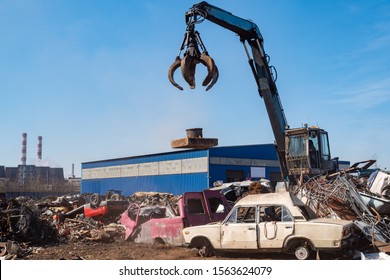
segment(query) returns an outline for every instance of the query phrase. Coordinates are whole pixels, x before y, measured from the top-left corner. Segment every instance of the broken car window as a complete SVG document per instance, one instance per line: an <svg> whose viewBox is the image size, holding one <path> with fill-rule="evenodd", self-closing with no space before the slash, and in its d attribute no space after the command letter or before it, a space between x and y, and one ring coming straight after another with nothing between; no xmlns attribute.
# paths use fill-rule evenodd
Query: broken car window
<svg viewBox="0 0 390 280"><path fill-rule="evenodd" d="M208 202L210 206L210 209L213 214L218 213L223 213L225 212L225 208L223 204L221 199L217 197L210 197L212 198L208 198Z"/></svg>
<svg viewBox="0 0 390 280"><path fill-rule="evenodd" d="M239 209L238 207L237 218L237 223L255 223L255 218L256 208L254 207L240 207Z"/></svg>
<svg viewBox="0 0 390 280"><path fill-rule="evenodd" d="M282 207L282 214L281 221L284 222L289 222L293 221L293 218L289 211L286 207Z"/></svg>
<svg viewBox="0 0 390 280"><path fill-rule="evenodd" d="M260 209L260 221L263 222L278 221L282 221L281 214L282 216L282 206L275 206L269 205L271 206L261 206Z"/></svg>
<svg viewBox="0 0 390 280"><path fill-rule="evenodd" d="M237 208L234 208L234 211L233 209L227 221L225 222L228 223L236 223L237 213Z"/></svg>
<svg viewBox="0 0 390 280"><path fill-rule="evenodd" d="M204 208L200 199L188 199L187 203L188 205L188 210L189 214L203 214L205 213Z"/></svg>
<svg viewBox="0 0 390 280"><path fill-rule="evenodd" d="M256 207L239 207L234 209L227 221L227 223L255 223L256 221Z"/></svg>

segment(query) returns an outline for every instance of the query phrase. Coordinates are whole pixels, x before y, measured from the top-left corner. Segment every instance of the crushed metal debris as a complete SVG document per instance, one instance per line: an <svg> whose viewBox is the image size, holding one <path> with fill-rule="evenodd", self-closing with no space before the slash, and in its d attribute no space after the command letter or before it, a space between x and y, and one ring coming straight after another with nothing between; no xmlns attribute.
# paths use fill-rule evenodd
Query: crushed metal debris
<svg viewBox="0 0 390 280"><path fill-rule="evenodd" d="M102 219L91 217L86 217L83 212L83 206L89 205L90 195L83 195L56 197L46 197L38 200L33 198L21 197L13 199L0 201L0 259L11 259L22 258L27 255L33 253L36 246L50 246L58 243L97 242L109 243L124 240L126 228L119 221L121 212L117 215L107 215L106 219ZM138 192L129 197L123 199L130 203L138 203L143 209L142 214L144 221L149 220L151 212L155 216L158 207L160 210L160 214L165 216L167 207L171 210L170 215L175 215L175 205L179 197L168 193L146 192Z"/></svg>
<svg viewBox="0 0 390 280"><path fill-rule="evenodd" d="M380 215L377 209L368 205L362 197L362 194L371 196L371 199L377 199L374 195L370 193L367 183L368 179L354 177L346 173L331 177L320 176L311 178L306 182L297 187L293 192L303 201L320 217L328 217L338 219L345 219L354 221L355 225L367 239L371 241L372 245L383 251L388 251L388 246L382 246L390 243L390 212L385 215Z"/></svg>
<svg viewBox="0 0 390 280"><path fill-rule="evenodd" d="M138 192L128 197L121 197L115 196L115 200L120 199L126 201L126 211L113 215L108 215L103 219L91 216L86 216L83 209L89 207L95 211L99 211L99 207L104 208L106 204L91 206L90 199L93 194L86 194L73 196L49 197L38 199L23 197L0 201L0 259L22 259L27 255L36 253L37 248L63 243L110 243L127 240L126 226L121 223L121 216L126 212L130 219L137 222L133 225L140 230L143 224L165 218L181 218L179 203L182 196L156 192ZM346 219L354 221L357 231L367 243L353 250L367 250L386 253L390 253L390 213L385 203L389 202L388 191L388 173L372 172L364 176L358 176L348 173L340 173L333 176L320 176L311 178L290 190L304 202L320 217L328 217L338 219ZM248 187L245 194L268 192L270 188L265 188L258 182L253 182ZM372 199L380 199L381 204L372 204ZM371 192L371 189L379 190L380 194ZM221 187L220 193L225 194L226 190ZM369 196L371 204L364 197ZM132 209L130 205L138 205Z"/></svg>

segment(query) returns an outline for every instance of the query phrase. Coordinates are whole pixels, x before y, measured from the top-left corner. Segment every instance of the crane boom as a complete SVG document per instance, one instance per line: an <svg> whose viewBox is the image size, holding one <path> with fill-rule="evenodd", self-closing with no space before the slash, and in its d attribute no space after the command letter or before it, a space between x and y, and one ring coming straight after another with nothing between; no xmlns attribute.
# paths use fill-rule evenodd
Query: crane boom
<svg viewBox="0 0 390 280"><path fill-rule="evenodd" d="M283 178L287 175L287 170L285 158L285 130L289 127L287 121L275 82L271 72L271 68L268 64L268 57L265 52L264 47L264 41L260 31L257 25L249 20L243 19L229 12L209 4L205 1L194 5L186 14L186 19L187 25L196 23L203 18L234 32L240 37L240 41L244 44L248 57L248 61L255 79L258 89L259 94L264 100L266 108L274 135L275 139L276 148ZM251 48L253 59L250 56L245 45L246 41Z"/></svg>
<svg viewBox="0 0 390 280"><path fill-rule="evenodd" d="M283 181L296 181L306 175L326 174L338 170L338 158L331 158L327 132L317 127L305 127L291 129L288 124L276 85L276 78L273 71L274 67L269 65L269 58L264 49L264 41L260 30L256 24L249 20L243 19L229 12L204 2L193 5L186 13L185 17L187 28L180 50L187 48L182 59L178 55L168 71L168 77L172 84L181 90L184 89L173 80L174 71L180 67L183 77L187 81L191 88L195 88L195 67L199 62L208 68L208 74L202 85L207 86L206 91L210 89L217 81L219 74L218 69L213 60L209 55L198 33L195 29L195 25L207 20L216 24L237 34L243 44L260 96L264 101L275 139L275 145ZM248 50L247 45L251 47L251 55Z"/></svg>

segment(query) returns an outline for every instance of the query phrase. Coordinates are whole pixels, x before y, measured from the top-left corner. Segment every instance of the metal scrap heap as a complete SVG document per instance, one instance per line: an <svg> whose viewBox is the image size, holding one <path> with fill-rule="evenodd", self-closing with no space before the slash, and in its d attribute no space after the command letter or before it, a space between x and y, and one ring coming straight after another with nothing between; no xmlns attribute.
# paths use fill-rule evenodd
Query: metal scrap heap
<svg viewBox="0 0 390 280"><path fill-rule="evenodd" d="M161 205L172 205L176 204L179 198L180 197L169 193L153 192L136 192L131 196L127 199L132 203L136 203L138 204L142 207L146 206Z"/></svg>
<svg viewBox="0 0 390 280"><path fill-rule="evenodd" d="M60 242L112 242L124 240L125 232L125 227L119 223L120 215L109 217L109 219L95 219L91 217L87 217L83 214L82 209L83 205L87 205L90 195L78 195L76 196L48 197L38 200L33 198L21 197L14 199L0 201L0 257L3 259L12 259L25 256L33 251L33 247L51 245ZM168 208L174 213L178 197L168 193L146 192L139 192L123 199L132 203L137 203L145 209L152 207L153 213L156 213L156 206L162 206ZM58 212L64 217L58 221Z"/></svg>
<svg viewBox="0 0 390 280"><path fill-rule="evenodd" d="M86 216L82 208L90 207L89 195L79 195L75 197L50 197L39 200L22 197L14 199L0 201L0 232L1 236L0 245L0 258L4 259L21 258L26 255L31 254L36 246L42 246L53 245L59 242L71 243L82 242L86 243L95 242L113 242L127 239L127 225L121 223L124 213L134 222L133 229L135 233L144 235L149 232L150 221L156 226L164 221L171 223L183 220L183 210L179 206L183 196L157 192L138 192L128 197L121 197L130 205L139 205L119 215L109 215L104 219L97 217ZM319 176L313 177L290 190L313 210L318 217L323 217L350 220L354 222L357 233L361 233L361 237L374 247L383 252L390 252L390 212L388 207L375 207L367 202L364 197L369 195L371 202L374 198L379 199L379 195L374 196L372 190L377 189L384 195L380 198L386 202L388 191L387 185L390 181L390 175L378 172L368 177L355 177L347 173L340 173L333 176ZM251 184L247 191L246 195L259 191L260 184ZM62 219L58 219L58 212L63 215Z"/></svg>
<svg viewBox="0 0 390 280"><path fill-rule="evenodd" d="M320 176L311 178L293 191L300 198L320 217L326 217L346 219L354 221L355 225L375 247L382 251L389 252L390 236L390 213L382 212L382 208L378 208L371 206L363 199L364 195L370 195L371 200L380 198L369 192L368 185L369 180L362 178L358 179L346 173L342 173L331 177Z"/></svg>
<svg viewBox="0 0 390 280"><path fill-rule="evenodd" d="M38 244L44 242L52 242L57 240L57 232L54 227L52 218L53 212L40 208L29 200L22 198L18 199L12 199L8 201L1 201L0 212L1 214L0 218L1 240L11 240L21 242L28 242Z"/></svg>

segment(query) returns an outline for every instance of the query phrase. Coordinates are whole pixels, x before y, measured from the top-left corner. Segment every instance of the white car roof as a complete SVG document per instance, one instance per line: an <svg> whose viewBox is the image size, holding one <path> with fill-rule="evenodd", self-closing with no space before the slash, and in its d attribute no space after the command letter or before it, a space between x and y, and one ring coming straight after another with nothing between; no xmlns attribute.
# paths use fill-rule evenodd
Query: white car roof
<svg viewBox="0 0 390 280"><path fill-rule="evenodd" d="M295 196L289 192L285 191L287 192L268 193L258 194L254 194L248 195L241 199L236 203L237 206L252 205L254 204L271 205L283 204L287 206L301 206L305 205L302 201Z"/></svg>

